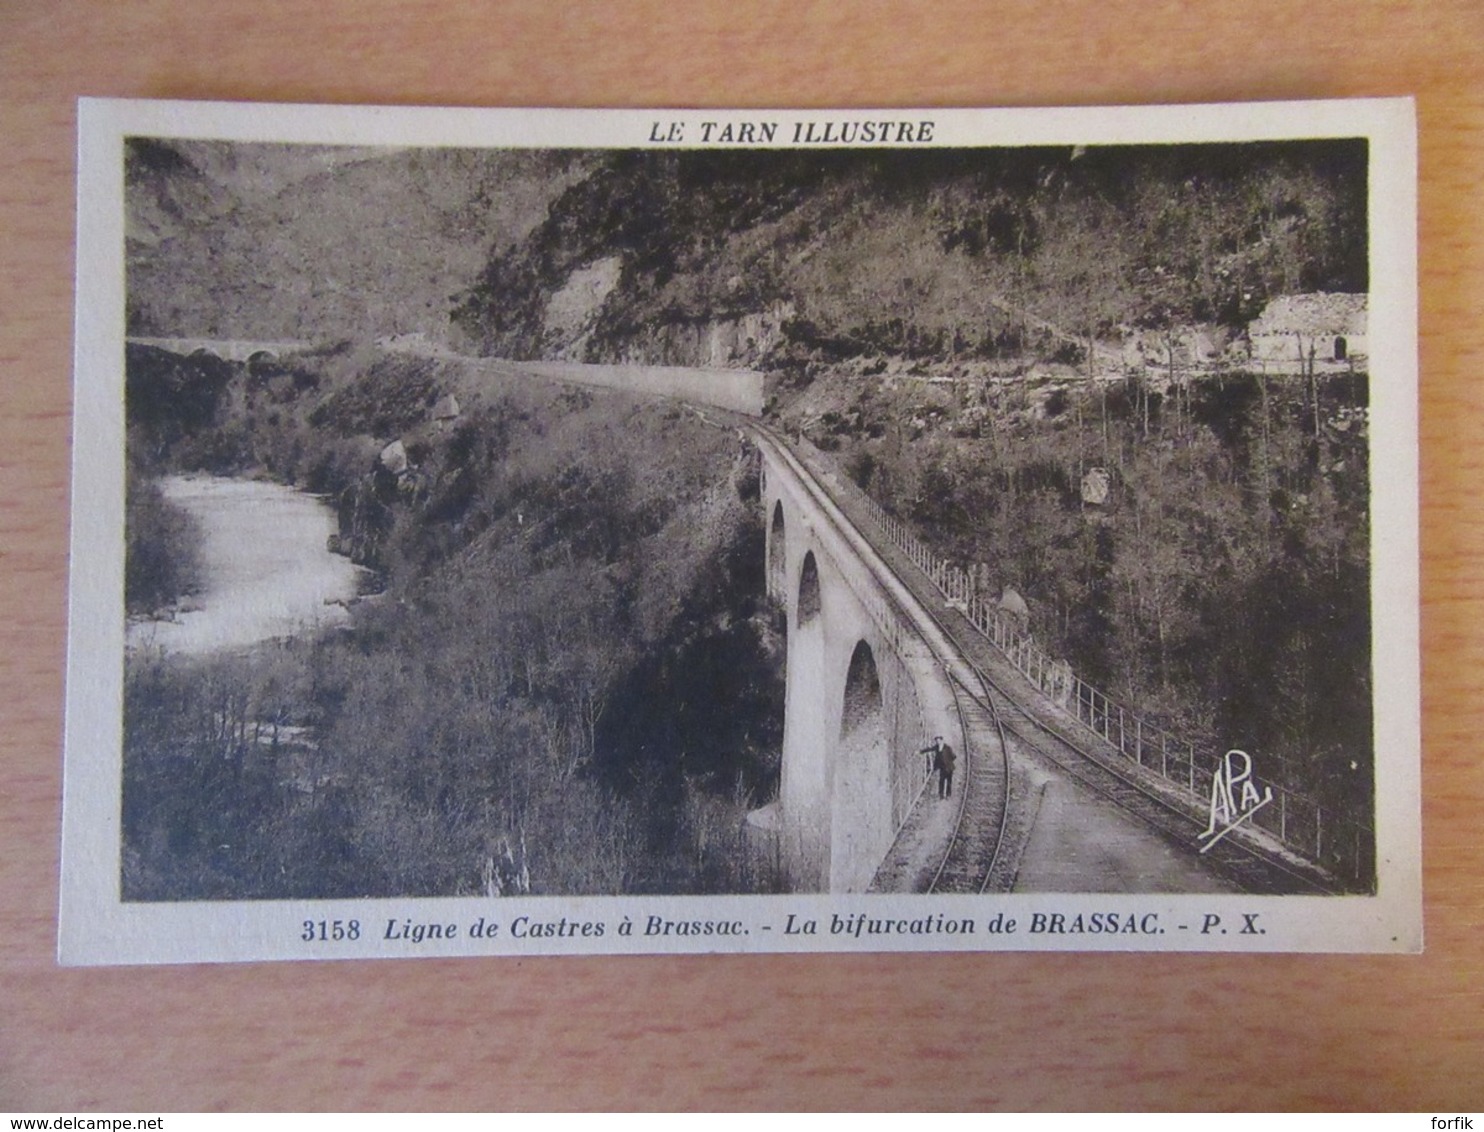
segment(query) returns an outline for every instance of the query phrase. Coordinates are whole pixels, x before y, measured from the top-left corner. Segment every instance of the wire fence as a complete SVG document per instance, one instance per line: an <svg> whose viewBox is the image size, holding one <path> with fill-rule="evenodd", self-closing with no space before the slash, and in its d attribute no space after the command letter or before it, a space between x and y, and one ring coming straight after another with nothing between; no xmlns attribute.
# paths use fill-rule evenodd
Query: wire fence
<svg viewBox="0 0 1484 1132"><path fill-rule="evenodd" d="M902 522L857 488L853 494L893 546L906 555L981 634L988 638L1033 685L1145 774L1156 777L1198 814L1209 806L1223 753L1204 749L1152 722L1078 677L1065 660L1051 658L1034 642L1023 615L1006 609L980 592L973 575L934 553ZM1300 793L1276 784L1262 786L1272 791L1271 800L1253 811L1248 822L1277 840L1296 855L1317 864L1352 886L1370 888L1375 877L1374 834L1371 825L1357 814L1337 812Z"/></svg>

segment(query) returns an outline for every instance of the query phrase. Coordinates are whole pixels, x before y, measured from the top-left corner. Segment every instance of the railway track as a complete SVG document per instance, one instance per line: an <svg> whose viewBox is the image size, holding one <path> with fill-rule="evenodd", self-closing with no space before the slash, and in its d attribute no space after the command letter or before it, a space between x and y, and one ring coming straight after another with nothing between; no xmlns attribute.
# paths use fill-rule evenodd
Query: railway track
<svg viewBox="0 0 1484 1132"><path fill-rule="evenodd" d="M982 892L989 879L1004 826L1008 762L1003 735L993 705L985 698L974 698L953 675L949 658L944 658L906 611L897 606L904 623L931 653L947 679L955 700L962 739L958 808L947 847L927 883L926 892ZM765 425L752 420L745 425L791 463L807 489L820 501L835 504L831 521L847 528L868 546L876 546L803 463L790 450L785 440ZM911 837L914 818L922 819L924 804L934 804L932 782L928 777L882 860L882 868L900 856L904 838ZM997 752L975 752L972 734L987 725L998 735ZM888 887L903 885L919 890L920 879L909 870L900 872L891 871ZM943 625L930 609L922 607L941 632Z"/></svg>
<svg viewBox="0 0 1484 1132"><path fill-rule="evenodd" d="M1004 844L1008 810L1010 771L1008 751L1003 727L991 699L977 698L956 677L950 680L965 742L963 773L959 777L962 797L951 840L927 890L934 893L983 893L989 888ZM998 738L998 751L974 751L970 736L993 732Z"/></svg>

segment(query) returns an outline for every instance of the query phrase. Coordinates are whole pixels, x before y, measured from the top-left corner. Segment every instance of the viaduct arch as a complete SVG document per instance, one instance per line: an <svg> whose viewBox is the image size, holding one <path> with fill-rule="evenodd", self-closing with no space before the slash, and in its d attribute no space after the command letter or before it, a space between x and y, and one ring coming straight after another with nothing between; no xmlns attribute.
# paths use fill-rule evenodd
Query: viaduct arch
<svg viewBox="0 0 1484 1132"><path fill-rule="evenodd" d="M786 698L779 814L779 855L787 886L796 891L865 892L922 790L926 771L919 750L935 733L963 743L952 691L942 669L840 527L781 451L762 443L767 586L787 617Z"/></svg>

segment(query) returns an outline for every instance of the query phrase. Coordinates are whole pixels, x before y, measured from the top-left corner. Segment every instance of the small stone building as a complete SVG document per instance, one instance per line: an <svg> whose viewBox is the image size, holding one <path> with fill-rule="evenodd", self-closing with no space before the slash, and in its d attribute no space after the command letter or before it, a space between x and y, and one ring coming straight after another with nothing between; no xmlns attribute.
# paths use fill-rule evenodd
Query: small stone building
<svg viewBox="0 0 1484 1132"><path fill-rule="evenodd" d="M1312 360L1319 363L1343 363L1368 353L1367 330L1367 296L1363 294L1321 292L1282 296L1271 301L1259 317L1250 324L1248 331L1252 361L1298 365Z"/></svg>

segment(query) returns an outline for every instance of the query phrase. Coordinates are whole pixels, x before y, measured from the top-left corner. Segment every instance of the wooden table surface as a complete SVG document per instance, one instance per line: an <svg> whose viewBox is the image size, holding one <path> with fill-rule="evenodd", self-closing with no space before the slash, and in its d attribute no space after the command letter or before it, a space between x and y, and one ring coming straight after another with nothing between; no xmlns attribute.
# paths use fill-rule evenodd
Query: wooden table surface
<svg viewBox="0 0 1484 1132"><path fill-rule="evenodd" d="M1484 12L1477 0L1439 2L1030 0L1016 3L768 2L757 0L478 3L455 0L117 0L0 0L0 753L0 1110L643 1107L1398 1108L1447 1113L1484 1108L1484 857L1480 677L1484 646L1480 452L1484 445L1484 262L1479 185L1484 179ZM79 95L512 106L917 106L1135 103L1412 94L1418 98L1421 163L1421 386L1426 954L1421 957L1044 955L535 959L61 970L54 963L67 543L75 100Z"/></svg>

